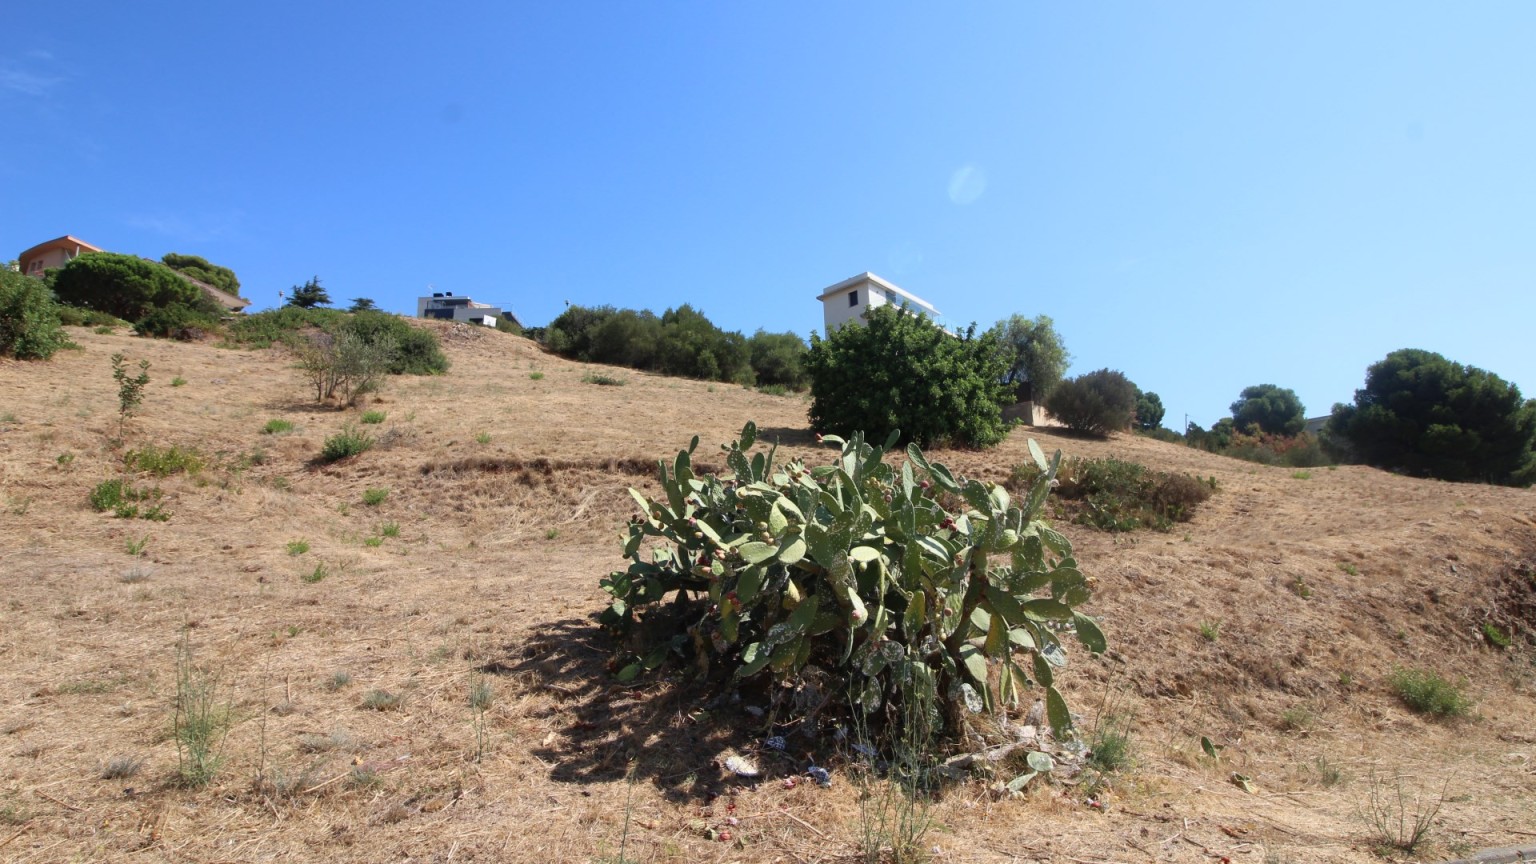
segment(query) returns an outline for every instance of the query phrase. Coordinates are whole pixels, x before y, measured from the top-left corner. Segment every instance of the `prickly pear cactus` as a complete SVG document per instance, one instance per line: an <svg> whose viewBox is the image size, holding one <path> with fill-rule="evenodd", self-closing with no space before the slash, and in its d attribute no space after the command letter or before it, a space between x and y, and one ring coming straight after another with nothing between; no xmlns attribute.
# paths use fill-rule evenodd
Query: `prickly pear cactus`
<svg viewBox="0 0 1536 864"><path fill-rule="evenodd" d="M641 511L629 524L623 550L630 565L601 581L612 600L602 624L626 641L618 679L630 681L674 658L694 663L705 676L735 682L761 675L788 682L814 670L835 674L845 683L849 707L867 712L915 701L940 707L950 719L1019 702L1030 687L1042 688L1048 719L1059 736L1070 730L1070 712L1054 684L1055 670L1066 662L1061 637L1071 634L1094 654L1106 649L1101 629L1078 609L1091 595L1067 540L1039 517L1061 460L1059 452L1049 461L1033 441L1028 444L1041 474L1021 502L996 485L958 478L911 445L899 467L884 462L887 447L871 446L861 436L823 438L841 451L828 465L774 464L775 449L753 452L757 428L749 422L738 440L722 446L729 472L698 477L691 466L698 438L659 471L663 495L655 500L630 489ZM670 630L636 624L650 613L672 623Z"/></svg>

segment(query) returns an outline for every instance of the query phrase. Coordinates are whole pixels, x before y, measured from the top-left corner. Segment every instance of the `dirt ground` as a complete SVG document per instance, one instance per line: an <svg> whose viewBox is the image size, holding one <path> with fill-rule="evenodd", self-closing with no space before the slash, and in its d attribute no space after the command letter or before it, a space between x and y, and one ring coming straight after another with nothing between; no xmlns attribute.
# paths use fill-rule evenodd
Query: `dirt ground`
<svg viewBox="0 0 1536 864"><path fill-rule="evenodd" d="M746 712L705 706L658 683L619 688L607 673L608 648L592 622L604 599L597 580L622 563L618 538L633 506L625 487L650 485L649 465L700 435L707 450L753 419L784 452L818 458L803 399L607 368L623 387L583 382L593 368L546 355L522 338L461 326L441 328L452 368L447 376L392 379L366 409L384 413L372 451L326 468L313 463L323 441L362 413L315 406L281 350L243 351L70 330L80 347L43 364L0 360L0 853L8 861L455 861L818 862L860 859L880 794L865 798L835 762L830 790L805 782L800 755L761 752ZM950 788L932 807L922 845L936 862L1380 861L1380 834L1361 817L1373 798L1440 803L1424 859L1454 858L1485 847L1536 844L1536 580L1536 492L1408 479L1357 466L1305 471L1264 467L1127 435L1098 443L1022 428L995 451L930 453L960 473L999 481L1027 457L1027 437L1072 456L1114 456L1217 480L1217 494L1173 532L1115 535L1064 525L1097 589L1089 613L1101 619L1112 649L1100 660L1076 653L1059 681L1087 731L1114 718L1130 735L1130 764L1091 802L1077 786L1035 784L1023 798L997 799L980 781ZM161 489L169 520L121 519L90 509L90 490L120 472L117 393L108 358L149 359L151 383L123 444L195 447L211 461L199 474L133 481ZM180 650L190 651L231 720L216 778L198 790L179 786L173 724ZM1431 722L1405 709L1386 684L1394 669L1427 668L1464 684L1476 704L1470 720ZM765 777L749 785L720 769L727 752L758 758ZM1489 645L1480 628L1489 621L1516 638L1507 651ZM1219 762L1201 755L1202 735L1223 746ZM290 420L293 432L264 434L269 419Z"/></svg>

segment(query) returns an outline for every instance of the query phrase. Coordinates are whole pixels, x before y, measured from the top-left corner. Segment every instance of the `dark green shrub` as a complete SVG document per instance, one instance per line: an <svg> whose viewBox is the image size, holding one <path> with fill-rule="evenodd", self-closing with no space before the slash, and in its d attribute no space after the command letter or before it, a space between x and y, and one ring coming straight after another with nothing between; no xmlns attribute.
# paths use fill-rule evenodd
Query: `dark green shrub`
<svg viewBox="0 0 1536 864"><path fill-rule="evenodd" d="M436 333L429 329L412 326L406 318L382 312L361 312L337 319L337 332L353 333L367 345L393 344L393 358L387 365L389 374L433 375L445 373L449 366Z"/></svg>
<svg viewBox="0 0 1536 864"><path fill-rule="evenodd" d="M105 313L127 321L139 321L158 309L176 305L197 309L206 309L211 302L203 291L162 264L128 255L101 252L81 254L59 270L52 286L60 302Z"/></svg>
<svg viewBox="0 0 1536 864"><path fill-rule="evenodd" d="M340 432L327 438L323 444L319 460L329 463L360 454L370 449L376 441L365 432L358 430L350 424L345 424Z"/></svg>
<svg viewBox="0 0 1536 864"><path fill-rule="evenodd" d="M1131 427L1135 416L1137 387L1122 373L1107 368L1062 381L1045 400L1046 408L1054 418L1073 431L1083 434L1106 437L1112 432L1123 431Z"/></svg>
<svg viewBox="0 0 1536 864"><path fill-rule="evenodd" d="M803 339L792 332L769 333L760 329L749 339L750 361L759 388L777 387L789 390L804 391L810 386L809 376L804 367L805 354L808 349Z"/></svg>
<svg viewBox="0 0 1536 864"><path fill-rule="evenodd" d="M1456 718L1466 716L1471 708L1471 701L1457 684L1453 683L1431 670L1397 669L1390 676L1389 685L1401 701L1415 712L1441 718Z"/></svg>
<svg viewBox="0 0 1536 864"><path fill-rule="evenodd" d="M273 310L239 316L228 325L226 339L228 345L251 348L264 348L283 343L307 328L315 328L328 332L334 331L346 314L338 310L286 306Z"/></svg>
<svg viewBox="0 0 1536 864"><path fill-rule="evenodd" d="M1165 427L1158 427L1153 429L1145 431L1141 433L1147 437L1168 443L1181 444L1187 444L1185 436Z"/></svg>
<svg viewBox="0 0 1536 864"><path fill-rule="evenodd" d="M1189 521L1198 505L1209 499L1215 488L1215 479L1205 480L1185 474L1154 472L1137 463L1108 458L1069 460L1059 471L1057 492L1062 509L1072 514L1073 521L1108 531L1123 532L1144 528L1168 532L1175 523ZM1007 486L1016 492L1029 487L1038 480L1038 469L1027 464L1014 468Z"/></svg>
<svg viewBox="0 0 1536 864"><path fill-rule="evenodd" d="M498 317L496 321L495 329L501 332L516 335L525 335L524 330L509 313Z"/></svg>
<svg viewBox="0 0 1536 864"><path fill-rule="evenodd" d="M59 308L47 286L40 281L6 269L0 269L0 356L10 356L24 360L45 360L70 343L61 327Z"/></svg>
<svg viewBox="0 0 1536 864"><path fill-rule="evenodd" d="M130 323L107 313L61 303L56 306L61 324L68 326L77 326L97 328L102 327L112 328L126 326Z"/></svg>
<svg viewBox="0 0 1536 864"><path fill-rule="evenodd" d="M180 341L195 341L220 328L220 315L213 312L206 307L196 308L178 303L154 310L134 324L134 332L142 336L157 338L168 338Z"/></svg>
<svg viewBox="0 0 1536 864"><path fill-rule="evenodd" d="M1142 432L1151 432L1160 428L1165 413L1165 409L1158 394L1148 391L1142 391L1137 387L1136 395L1134 428Z"/></svg>
<svg viewBox="0 0 1536 864"><path fill-rule="evenodd" d="M585 383L606 386L624 386L627 382L622 378L605 374L588 372L581 380Z"/></svg>
<svg viewBox="0 0 1536 864"><path fill-rule="evenodd" d="M1356 391L1354 405L1335 405L1327 430L1347 442L1355 455L1368 465L1447 480L1529 485L1536 470L1531 448L1536 438L1536 403L1523 400L1518 387L1487 371L1455 363L1433 352L1409 349L1394 352L1368 368L1365 387Z"/></svg>
<svg viewBox="0 0 1536 864"><path fill-rule="evenodd" d="M649 311L619 310L611 306L592 307L570 306L541 332L542 342L552 352L580 361L624 366L675 376L748 384L753 383L750 347L741 333L721 331L700 312L687 304L667 311L659 318ZM538 332L530 327L527 334Z"/></svg>
<svg viewBox="0 0 1536 864"><path fill-rule="evenodd" d="M162 264L187 276L202 282L236 297L240 297L240 283L233 271L228 268L212 264L202 257L171 252L164 255L161 260Z"/></svg>
<svg viewBox="0 0 1536 864"><path fill-rule="evenodd" d="M1261 432L1273 435L1295 436L1301 432L1306 422L1304 407L1293 390L1270 384L1262 384L1244 388L1239 397L1230 407L1235 428L1245 432L1255 425Z"/></svg>
<svg viewBox="0 0 1536 864"><path fill-rule="evenodd" d="M1001 409L1012 402L1012 394L1003 382L1003 358L994 334L975 336L973 328L960 337L952 336L924 317L900 307L882 306L869 310L863 326L851 324L838 328L823 339L814 335L803 363L811 381L810 423L818 432L845 434L857 429L881 438L899 432L903 439L923 446L950 445L983 448L997 444L1008 434Z"/></svg>
<svg viewBox="0 0 1536 864"><path fill-rule="evenodd" d="M955 477L912 445L900 470L884 463L885 448L869 446L861 436L825 439L842 450L828 465L774 464L772 451L751 453L757 431L751 423L724 451L729 477L693 474L693 444L661 469L661 494L654 499L630 490L642 510L630 523L623 551L630 565L601 581L612 602L601 616L603 625L621 639L617 677L627 682L678 657L706 683L719 687L764 687L768 693L815 692L799 713L849 713L869 727L911 724L906 709L921 706L919 720L953 741L967 734L972 715L1034 697L1030 684L1043 690L1046 717L1060 735L1073 725L1067 706L1054 684L1068 630L1094 654L1106 648L1097 624L1077 610L1091 595L1067 540L1039 517L1061 456L1050 462L1032 445L1040 475L1018 503L999 487ZM901 738L899 728L882 740L875 730L876 746ZM797 711L784 699L779 720Z"/></svg>

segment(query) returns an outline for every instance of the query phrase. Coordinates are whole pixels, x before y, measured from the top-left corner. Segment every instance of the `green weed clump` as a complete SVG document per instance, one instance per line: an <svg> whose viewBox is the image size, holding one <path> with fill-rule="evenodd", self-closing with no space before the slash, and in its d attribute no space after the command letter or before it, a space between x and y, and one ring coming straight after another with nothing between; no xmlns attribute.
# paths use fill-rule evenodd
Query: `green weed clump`
<svg viewBox="0 0 1536 864"><path fill-rule="evenodd" d="M97 484L88 497L93 509L98 512L113 512L117 518L142 518L152 521L167 521L171 515L158 503L163 494L158 488L142 489L133 486L121 478L116 478Z"/></svg>
<svg viewBox="0 0 1536 864"><path fill-rule="evenodd" d="M358 455L370 449L376 441L366 433L358 430L350 424L345 424L341 432L325 439L320 456L321 461L328 463Z"/></svg>
<svg viewBox="0 0 1536 864"><path fill-rule="evenodd" d="M582 381L586 383L604 386L622 386L628 382L624 379L600 373L589 373L583 376Z"/></svg>
<svg viewBox="0 0 1536 864"><path fill-rule="evenodd" d="M1389 686L1402 702L1417 713L1439 718L1458 718L1466 716L1470 711L1472 703L1460 686L1442 677L1433 670L1399 669L1394 671L1389 679Z"/></svg>
<svg viewBox="0 0 1536 864"><path fill-rule="evenodd" d="M262 433L272 435L282 434L290 432L294 430L294 424L290 421L284 419L275 418L268 420L262 429Z"/></svg>
<svg viewBox="0 0 1536 864"><path fill-rule="evenodd" d="M179 473L196 474L202 471L206 464L206 458L195 448L182 448L176 445L163 449L151 444L140 450L130 450L124 456L124 464L129 470L150 474L157 477L166 477Z"/></svg>
<svg viewBox="0 0 1536 864"><path fill-rule="evenodd" d="M363 503L367 506L377 506L383 503L388 497L390 490L387 488L367 488L362 497Z"/></svg>
<svg viewBox="0 0 1536 864"><path fill-rule="evenodd" d="M1484 622L1481 626L1482 633L1489 644L1500 649L1508 649L1512 644L1510 636L1492 622Z"/></svg>
<svg viewBox="0 0 1536 864"><path fill-rule="evenodd" d="M361 423L374 425L383 423L387 416L386 412L378 410L367 410L361 416Z"/></svg>
<svg viewBox="0 0 1536 864"><path fill-rule="evenodd" d="M204 786L214 778L223 760L219 752L230 723L229 708L217 700L216 678L205 669L195 664L189 644L184 636L177 650L176 677L177 689L174 710L173 730L177 748L179 777L184 784L194 787Z"/></svg>

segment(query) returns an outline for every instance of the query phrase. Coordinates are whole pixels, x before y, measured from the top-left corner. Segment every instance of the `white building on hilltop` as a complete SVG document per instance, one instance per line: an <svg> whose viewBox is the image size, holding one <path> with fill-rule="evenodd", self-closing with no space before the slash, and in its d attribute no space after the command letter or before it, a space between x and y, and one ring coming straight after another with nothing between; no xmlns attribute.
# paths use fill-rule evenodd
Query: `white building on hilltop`
<svg viewBox="0 0 1536 864"><path fill-rule="evenodd" d="M848 322L861 323L869 309L884 305L906 305L916 312L920 312L941 326L942 315L933 305L919 297L870 272L865 272L828 287L818 297L824 304L825 331L829 334L835 329Z"/></svg>

